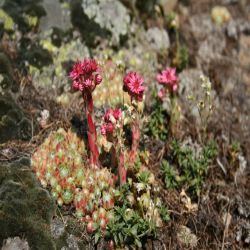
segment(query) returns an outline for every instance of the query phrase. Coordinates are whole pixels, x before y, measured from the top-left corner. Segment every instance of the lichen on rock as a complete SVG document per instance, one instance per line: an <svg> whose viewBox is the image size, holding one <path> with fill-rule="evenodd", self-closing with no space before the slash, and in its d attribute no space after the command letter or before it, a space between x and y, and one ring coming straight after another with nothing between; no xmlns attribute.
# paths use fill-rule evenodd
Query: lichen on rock
<svg viewBox="0 0 250 250"><path fill-rule="evenodd" d="M119 43L120 37L126 35L128 32L130 21L130 17L128 14L127 10L123 5L123 4L116 0L82 0L82 4L83 12L87 15L89 19L93 19L95 23L96 23L102 28L111 32L113 38L115 43Z"/></svg>

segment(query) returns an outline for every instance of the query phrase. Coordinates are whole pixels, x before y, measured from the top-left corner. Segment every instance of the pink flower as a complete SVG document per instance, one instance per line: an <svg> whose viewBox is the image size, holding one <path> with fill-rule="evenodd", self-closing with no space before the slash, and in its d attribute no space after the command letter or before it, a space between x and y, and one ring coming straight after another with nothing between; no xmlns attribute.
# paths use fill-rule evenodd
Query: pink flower
<svg viewBox="0 0 250 250"><path fill-rule="evenodd" d="M102 135L106 135L106 125L104 124L102 124L100 130Z"/></svg>
<svg viewBox="0 0 250 250"><path fill-rule="evenodd" d="M114 111L113 109L113 114L114 118L118 121L122 116L122 112L121 109L115 109Z"/></svg>
<svg viewBox="0 0 250 250"><path fill-rule="evenodd" d="M75 63L71 72L70 73L70 78L73 80L77 80L82 73L83 75L83 72L82 63L78 61L78 62Z"/></svg>
<svg viewBox="0 0 250 250"><path fill-rule="evenodd" d="M121 109L108 109L105 113L103 119L103 125L102 123L100 130L101 128L101 134L104 135L110 134L113 133L113 129L114 131L116 121L120 120L121 116L122 118L122 113Z"/></svg>
<svg viewBox="0 0 250 250"><path fill-rule="evenodd" d="M72 86L74 90L79 90L79 83L77 81L73 81L73 82Z"/></svg>
<svg viewBox="0 0 250 250"><path fill-rule="evenodd" d="M174 68L167 68L164 70L159 74L157 74L156 78L159 83L160 84L168 86L174 93L177 89L178 85L177 86L178 79L176 73L176 69Z"/></svg>
<svg viewBox="0 0 250 250"><path fill-rule="evenodd" d="M101 83L102 81L102 76L100 74L96 74L95 79L95 81L97 85Z"/></svg>
<svg viewBox="0 0 250 250"><path fill-rule="evenodd" d="M134 98L138 100L138 101L142 101L143 95L145 88L143 85L144 80L142 76L135 72L130 72L128 73L127 73L123 80L124 84L123 89L124 87L124 91L128 92L129 95Z"/></svg>
<svg viewBox="0 0 250 250"><path fill-rule="evenodd" d="M111 133L113 132L114 128L113 124L111 122L106 124L106 128L104 129L106 129L106 133L110 134Z"/></svg>
<svg viewBox="0 0 250 250"><path fill-rule="evenodd" d="M121 109L109 109L105 112L104 116L104 120L106 123L111 122L112 122L110 117L113 116L117 122L121 117L122 116L122 112Z"/></svg>
<svg viewBox="0 0 250 250"><path fill-rule="evenodd" d="M114 128L113 124L110 122L108 123L102 124L101 127L101 134L104 135L111 134L113 132Z"/></svg>
<svg viewBox="0 0 250 250"><path fill-rule="evenodd" d="M108 109L105 113L104 116L104 120L106 123L110 122L110 116L113 115L113 110L112 109Z"/></svg>
<svg viewBox="0 0 250 250"><path fill-rule="evenodd" d="M158 96L161 100L166 96L166 92L164 88L160 89L160 91L158 92Z"/></svg>
<svg viewBox="0 0 250 250"><path fill-rule="evenodd" d="M87 58L88 59L85 59L81 62L82 68L85 74L89 74L94 72L97 71L98 67L97 62L96 63L95 59L91 59Z"/></svg>
<svg viewBox="0 0 250 250"><path fill-rule="evenodd" d="M97 62L93 59L88 59L88 58L81 61L79 63L79 61L75 63L71 72L70 73L70 77L73 81L73 85L72 86L74 90L84 91L85 89L91 91L91 92L95 89L96 85L100 84L102 80L102 78L99 72L100 71Z"/></svg>

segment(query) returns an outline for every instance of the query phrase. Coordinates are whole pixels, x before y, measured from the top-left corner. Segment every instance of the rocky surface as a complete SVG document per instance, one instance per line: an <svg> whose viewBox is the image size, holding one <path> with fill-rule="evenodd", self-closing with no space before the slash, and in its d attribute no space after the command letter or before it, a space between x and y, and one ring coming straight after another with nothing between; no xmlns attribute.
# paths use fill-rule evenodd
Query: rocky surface
<svg viewBox="0 0 250 250"><path fill-rule="evenodd" d="M32 136L32 127L31 122L25 115L18 105L15 102L12 97L8 95L9 96L0 96L0 143L2 143L12 139L16 139L29 140Z"/></svg>
<svg viewBox="0 0 250 250"><path fill-rule="evenodd" d="M10 164L4 163L0 163L1 172L0 173L0 224L1 228L0 235L0 242L9 237L14 237L18 236L27 239L29 246L33 249L55 249L55 245L50 234L49 226L52 218L55 212L55 205L47 190L41 188L35 178L29 167L29 160L25 159L21 159Z"/></svg>
<svg viewBox="0 0 250 250"><path fill-rule="evenodd" d="M19 238L21 237L15 237L13 238L8 238L8 239L4 241L4 243L2 247L2 250L30 250L30 248L28 242L24 239Z"/></svg>

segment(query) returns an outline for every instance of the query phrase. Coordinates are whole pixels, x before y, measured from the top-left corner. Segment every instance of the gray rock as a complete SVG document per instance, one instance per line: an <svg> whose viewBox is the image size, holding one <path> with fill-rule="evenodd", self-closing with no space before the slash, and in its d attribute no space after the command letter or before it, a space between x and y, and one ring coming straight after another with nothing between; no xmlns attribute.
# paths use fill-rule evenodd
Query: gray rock
<svg viewBox="0 0 250 250"><path fill-rule="evenodd" d="M146 34L146 37L150 45L154 50L158 50L169 49L170 45L170 42L168 34L166 30L157 28L158 27L154 27L149 29Z"/></svg>
<svg viewBox="0 0 250 250"><path fill-rule="evenodd" d="M185 70L179 74L179 82L180 80L178 92L180 96L186 98L191 95L195 97L193 98L201 98L202 95L200 91L201 91L200 84L200 76L204 74L201 70L197 69L189 69Z"/></svg>
<svg viewBox="0 0 250 250"><path fill-rule="evenodd" d="M31 249L55 249L55 245L48 229L53 215L55 211L55 205L47 190L41 188L27 163L25 159L8 164L0 163L0 229L0 242L10 237L24 237L27 241Z"/></svg>
<svg viewBox="0 0 250 250"><path fill-rule="evenodd" d="M180 98L182 102L185 107L186 112L190 112L195 119L197 126L201 125L201 121L199 112L197 106L198 102L204 98L204 94L205 94L203 89L201 86L201 81L200 76L204 75L202 71L198 69L187 69L189 70L185 70L179 74L179 87L178 91ZM212 90L211 93L211 99L213 99L213 104L216 108L218 105L218 99L214 90ZM189 102L188 99L190 97L194 100Z"/></svg>
<svg viewBox="0 0 250 250"><path fill-rule="evenodd" d="M239 52L238 59L240 63L245 69L249 69L250 67L250 36L242 34L241 35L239 41L240 50Z"/></svg>
<svg viewBox="0 0 250 250"><path fill-rule="evenodd" d="M115 43L119 43L120 39L120 36L125 35L128 33L130 21L130 17L127 10L122 3L116 0L82 0L82 5L83 11L88 17L90 19L97 23L101 28L111 32L113 39Z"/></svg>
<svg viewBox="0 0 250 250"><path fill-rule="evenodd" d="M67 244L68 244L68 248L71 250L79 250L78 241L77 237L73 236L75 235L70 234L70 236L69 234L66 240Z"/></svg>
<svg viewBox="0 0 250 250"><path fill-rule="evenodd" d="M6 95L2 96L0 94L0 143L2 143L15 138L15 139L19 139L28 140L31 138L32 134L31 123L27 118L23 112L18 106L10 95Z"/></svg>
<svg viewBox="0 0 250 250"><path fill-rule="evenodd" d="M52 28L58 28L65 31L71 28L70 14L70 10L65 7L61 5L59 0L52 0L54 1L48 0L43 0L42 5L46 12L46 16L45 16L40 19L40 23L39 28L42 32L46 31Z"/></svg>
<svg viewBox="0 0 250 250"><path fill-rule="evenodd" d="M233 19L227 24L226 29L227 36L234 39L238 39L239 33L246 32L244 33L249 33L250 31L250 22L243 19Z"/></svg>
<svg viewBox="0 0 250 250"><path fill-rule="evenodd" d="M207 65L209 65L210 62L214 60L219 60L222 56L223 49L225 48L226 44L226 40L224 34L218 31L219 32L214 32L210 35L202 42L201 43L198 50L197 59L196 57L198 67L201 68Z"/></svg>
<svg viewBox="0 0 250 250"><path fill-rule="evenodd" d="M196 235L193 233L192 233L191 229L183 225L181 226L180 226L178 231L177 234L177 239L179 243L180 243L182 247L187 248L194 248L196 247L198 243L198 239Z"/></svg>
<svg viewBox="0 0 250 250"><path fill-rule="evenodd" d="M8 239L4 241L4 243L2 247L2 250L30 250L30 248L28 242L24 239L19 238L21 237L15 237L13 238L8 238Z"/></svg>
<svg viewBox="0 0 250 250"><path fill-rule="evenodd" d="M206 14L199 14L192 16L190 19L190 24L192 32L192 33L197 40L204 40L208 35L213 33L216 29L211 19L210 15Z"/></svg>
<svg viewBox="0 0 250 250"><path fill-rule="evenodd" d="M51 235L52 233L53 238L57 239L61 237L64 233L65 232L65 228L64 223L58 218L54 218L56 219L53 219L50 226L51 230Z"/></svg>

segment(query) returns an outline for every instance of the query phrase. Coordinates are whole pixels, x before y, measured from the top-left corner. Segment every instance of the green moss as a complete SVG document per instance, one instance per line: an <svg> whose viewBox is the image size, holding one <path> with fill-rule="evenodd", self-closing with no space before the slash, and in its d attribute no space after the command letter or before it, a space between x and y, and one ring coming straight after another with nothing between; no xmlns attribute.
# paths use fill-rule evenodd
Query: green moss
<svg viewBox="0 0 250 250"><path fill-rule="evenodd" d="M4 24L4 29L7 30L13 30L14 28L14 22L12 18L2 9L0 9L0 22L1 20Z"/></svg>
<svg viewBox="0 0 250 250"><path fill-rule="evenodd" d="M56 249L55 244L50 234L50 222L55 210L55 205L48 192L40 187L35 179L33 174L27 165L23 165L22 161L21 161L10 164L2 165L0 167L0 213L0 242L2 243L5 238L17 236L26 238L32 249Z"/></svg>

